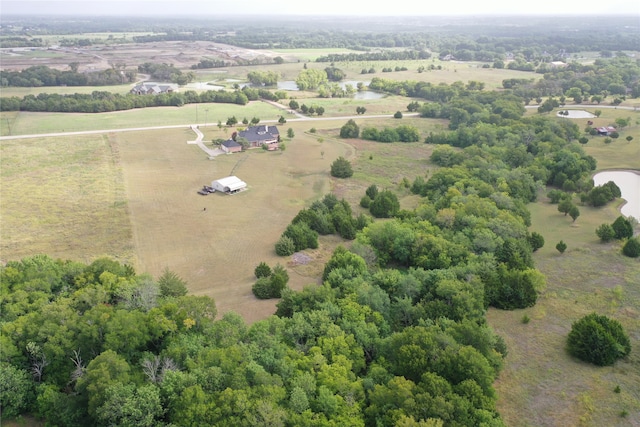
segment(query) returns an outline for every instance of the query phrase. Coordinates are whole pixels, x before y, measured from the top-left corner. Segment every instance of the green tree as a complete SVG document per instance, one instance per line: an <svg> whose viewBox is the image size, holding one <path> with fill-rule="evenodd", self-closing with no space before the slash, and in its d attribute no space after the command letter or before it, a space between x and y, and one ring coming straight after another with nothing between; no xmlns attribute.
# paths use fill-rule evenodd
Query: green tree
<svg viewBox="0 0 640 427"><path fill-rule="evenodd" d="M238 123L238 119L234 116L232 116L227 119L226 124L228 126L234 126Z"/></svg>
<svg viewBox="0 0 640 427"><path fill-rule="evenodd" d="M101 425L116 425L126 427L150 427L157 426L161 421L163 410L160 398L159 389L152 385L146 385L141 387L137 387L133 384L123 384L117 383L106 389L106 401L97 411L96 417Z"/></svg>
<svg viewBox="0 0 640 427"><path fill-rule="evenodd" d="M371 203L370 210L372 215L377 218L388 218L392 217L396 215L400 209L400 205L397 196L392 192L388 190L385 190L378 193Z"/></svg>
<svg viewBox="0 0 640 427"><path fill-rule="evenodd" d="M287 137L290 139L294 138L295 134L293 129L292 128L288 128L287 133Z"/></svg>
<svg viewBox="0 0 640 427"><path fill-rule="evenodd" d="M623 247L622 251L624 255L628 257L635 258L640 257L640 239L636 237L634 238L632 237L627 240Z"/></svg>
<svg viewBox="0 0 640 427"><path fill-rule="evenodd" d="M333 162L331 166L331 175L338 178L347 178L353 176L353 170L350 162L341 156Z"/></svg>
<svg viewBox="0 0 640 427"><path fill-rule="evenodd" d="M566 243L561 240L556 244L556 249L562 254L566 251L567 247Z"/></svg>
<svg viewBox="0 0 640 427"><path fill-rule="evenodd" d="M365 193L371 200L375 199L375 198L379 192L378 188L375 184L371 184L366 190Z"/></svg>
<svg viewBox="0 0 640 427"><path fill-rule="evenodd" d="M296 82L299 90L303 91L316 89L328 81L327 73L323 70L311 69L305 69L297 75Z"/></svg>
<svg viewBox="0 0 640 427"><path fill-rule="evenodd" d="M398 112L394 113L393 117L397 119L399 119L403 118L403 115L401 111L396 111Z"/></svg>
<svg viewBox="0 0 640 427"><path fill-rule="evenodd" d="M99 408L108 400L109 396L107 391L111 385L120 383L127 384L130 379L130 367L126 360L111 350L107 350L95 358L89 363L83 376L78 380L76 389L88 402L88 411L91 416L96 417Z"/></svg>
<svg viewBox="0 0 640 427"><path fill-rule="evenodd" d="M557 210L562 213L566 216L571 210L574 206L573 202L569 199L563 199L559 201L559 202Z"/></svg>
<svg viewBox="0 0 640 427"><path fill-rule="evenodd" d="M290 237L282 235L278 241L275 245L275 250L277 255L282 256L287 256L292 255L295 251L295 245L293 240Z"/></svg>
<svg viewBox="0 0 640 427"><path fill-rule="evenodd" d="M610 224L605 223L598 226L596 230L596 234L600 239L603 242L608 242L616 238L615 232L613 228Z"/></svg>
<svg viewBox="0 0 640 427"><path fill-rule="evenodd" d="M359 127L352 118L345 125L343 125L340 131L340 137L345 138L358 138L360 130L359 131Z"/></svg>
<svg viewBox="0 0 640 427"><path fill-rule="evenodd" d="M534 252L543 247L544 245L544 237L540 234L536 232L532 232L528 237L529 244L531 245L533 252Z"/></svg>
<svg viewBox="0 0 640 427"><path fill-rule="evenodd" d="M568 212L574 222L580 215L580 213L579 208L575 205L573 205Z"/></svg>
<svg viewBox="0 0 640 427"><path fill-rule="evenodd" d="M187 294L187 283L180 277L175 273L169 270L166 266L161 276L159 277L158 282L162 296L182 296Z"/></svg>
<svg viewBox="0 0 640 427"><path fill-rule="evenodd" d="M278 123L281 124L283 124L287 122L285 118L283 117L285 116L280 116L279 120L278 118Z"/></svg>
<svg viewBox="0 0 640 427"><path fill-rule="evenodd" d="M630 353L631 349L630 341L621 324L616 320L593 313L584 317L573 323L572 327L567 339L567 349L571 355L587 362L600 366L612 365L617 360L626 356Z"/></svg>
<svg viewBox="0 0 640 427"><path fill-rule="evenodd" d="M256 267L254 271L255 278L268 277L272 274L272 270L266 262L260 262Z"/></svg>
<svg viewBox="0 0 640 427"><path fill-rule="evenodd" d="M296 110L300 108L299 104L296 100L292 99L289 103L289 107L293 110Z"/></svg>
<svg viewBox="0 0 640 427"><path fill-rule="evenodd" d="M33 401L34 397L33 383L28 372L13 366L5 362L0 362L0 408L3 419L9 419L14 418L25 412Z"/></svg>
<svg viewBox="0 0 640 427"><path fill-rule="evenodd" d="M620 240L632 237L633 235L633 227L628 219L623 216L620 216L611 224L615 234L615 238Z"/></svg>

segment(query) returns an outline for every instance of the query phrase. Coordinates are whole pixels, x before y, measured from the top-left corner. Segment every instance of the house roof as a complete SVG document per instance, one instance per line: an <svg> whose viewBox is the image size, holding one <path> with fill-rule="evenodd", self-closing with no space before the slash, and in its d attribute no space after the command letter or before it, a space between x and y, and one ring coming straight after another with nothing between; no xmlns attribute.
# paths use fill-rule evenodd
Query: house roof
<svg viewBox="0 0 640 427"><path fill-rule="evenodd" d="M141 82L132 88L131 92L156 93L162 93L171 92L177 90L177 86L173 84L168 83L148 82Z"/></svg>
<svg viewBox="0 0 640 427"><path fill-rule="evenodd" d="M232 139L230 139L223 142L222 141L222 145L228 148L239 147L242 145L238 143Z"/></svg>
<svg viewBox="0 0 640 427"><path fill-rule="evenodd" d="M264 141L277 140L279 136L279 131L277 127L278 126L261 125L257 126L249 126L246 130L238 132L238 136L245 138L251 143Z"/></svg>
<svg viewBox="0 0 640 427"><path fill-rule="evenodd" d="M246 183L235 176L230 176L228 177L222 178L215 181L221 186L229 189L229 191L234 191L246 187L247 185Z"/></svg>

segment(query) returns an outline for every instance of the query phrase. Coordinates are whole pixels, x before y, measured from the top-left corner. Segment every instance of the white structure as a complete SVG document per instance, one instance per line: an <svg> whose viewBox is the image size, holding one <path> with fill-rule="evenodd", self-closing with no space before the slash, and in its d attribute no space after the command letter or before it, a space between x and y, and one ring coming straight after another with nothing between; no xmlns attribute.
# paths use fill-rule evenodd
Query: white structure
<svg viewBox="0 0 640 427"><path fill-rule="evenodd" d="M232 194L246 189L247 185L246 183L235 176L231 176L212 181L211 187L218 191L229 194Z"/></svg>

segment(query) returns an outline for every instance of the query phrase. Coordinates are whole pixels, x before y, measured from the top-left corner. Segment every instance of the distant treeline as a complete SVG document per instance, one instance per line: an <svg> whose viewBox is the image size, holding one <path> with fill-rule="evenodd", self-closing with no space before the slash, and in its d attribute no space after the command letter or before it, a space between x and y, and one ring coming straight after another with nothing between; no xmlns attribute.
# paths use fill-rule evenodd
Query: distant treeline
<svg viewBox="0 0 640 427"><path fill-rule="evenodd" d="M335 62L358 61L376 61L399 60L407 60L428 59L431 57L431 53L423 50L407 50L405 51L390 51L376 52L358 53L336 54L331 54L317 58L315 62Z"/></svg>
<svg viewBox="0 0 640 427"><path fill-rule="evenodd" d="M0 37L0 48L9 48L32 47L39 47L44 46L43 40L40 38L32 38L16 36L11 36L7 37Z"/></svg>
<svg viewBox="0 0 640 427"><path fill-rule="evenodd" d="M19 87L65 86L97 86L116 85L134 82L137 76L137 72L132 70L120 70L112 68L101 71L86 73L78 72L76 64L72 64L71 70L65 71L56 70L43 65L30 67L21 71L0 71L0 81L2 87L12 86Z"/></svg>
<svg viewBox="0 0 640 427"><path fill-rule="evenodd" d="M16 97L0 98L0 111L64 112L96 113L162 106L182 106L186 104L201 103L225 103L241 105L245 105L250 101L265 99L274 101L286 97L286 93L280 91L272 92L268 90L245 87L241 90L229 91L222 90L198 93L194 91L190 91L151 95L117 94L105 91L95 91L90 94L50 94L28 95L22 98Z"/></svg>
<svg viewBox="0 0 640 427"><path fill-rule="evenodd" d="M126 110L140 108L166 106L180 106L192 103L227 103L245 105L249 101L246 95L241 91L229 92L222 90L218 91L207 91L199 94L193 91L189 91L182 93L176 93L153 95L138 95L128 94L124 95L101 91L95 91L91 94L71 94L67 95L51 94L27 95L21 99L17 97L3 98L0 107L1 111L63 112L97 113Z"/></svg>

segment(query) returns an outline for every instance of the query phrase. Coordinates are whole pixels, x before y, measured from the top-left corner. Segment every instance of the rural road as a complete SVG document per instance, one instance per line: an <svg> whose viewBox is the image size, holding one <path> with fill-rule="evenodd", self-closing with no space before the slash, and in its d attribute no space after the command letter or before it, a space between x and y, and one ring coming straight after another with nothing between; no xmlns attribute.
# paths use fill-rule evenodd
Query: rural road
<svg viewBox="0 0 640 427"><path fill-rule="evenodd" d="M179 125L128 128L96 130L69 132L51 133L16 135L4 136L0 137L0 141L6 140L27 139L46 137L54 137L80 135L100 134L118 132L124 132L154 130L199 127L204 127L204 124L183 124ZM351 119L359 119L392 118L393 114L385 115L362 115L331 117L308 117L287 119L287 122L314 121L346 120ZM402 115L405 117L419 116L419 113L409 113ZM259 123L277 123L277 120L264 120ZM216 126L210 123L209 126Z"/></svg>
<svg viewBox="0 0 640 427"><path fill-rule="evenodd" d="M106 133L169 129L199 127L204 127L204 124L183 124L177 125L113 129L54 133L1 136L0 141L4 140L27 139L46 137L71 136L76 135L102 134ZM307 117L297 113L295 118L287 119L287 122L314 121L346 120L353 119L362 119L391 118L393 114L379 115L357 115L333 117ZM566 105L562 108L568 109L583 108L614 109L637 111L639 107L596 105ZM419 113L405 113L402 117L414 117L419 116ZM290 109L285 107L281 104L273 103L273 105L280 107L286 112L290 112ZM277 123L277 120L265 120L260 123ZM529 109L534 108L538 108L538 105L530 105L524 107Z"/></svg>

